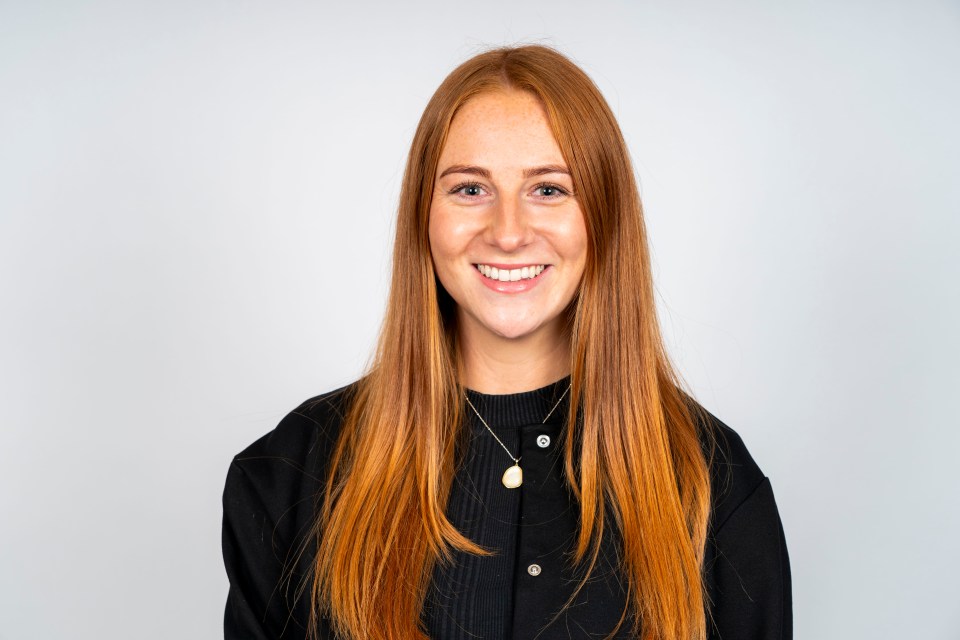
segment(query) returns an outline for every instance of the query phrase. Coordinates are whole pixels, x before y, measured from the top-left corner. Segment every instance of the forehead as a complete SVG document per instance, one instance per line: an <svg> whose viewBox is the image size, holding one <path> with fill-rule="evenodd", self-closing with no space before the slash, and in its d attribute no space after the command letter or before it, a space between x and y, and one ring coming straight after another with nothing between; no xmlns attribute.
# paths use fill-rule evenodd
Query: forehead
<svg viewBox="0 0 960 640"><path fill-rule="evenodd" d="M504 90L483 93L470 99L460 107L453 119L441 155L441 163L498 164L563 163L562 154L551 129L544 109L538 98L531 93L513 90Z"/></svg>

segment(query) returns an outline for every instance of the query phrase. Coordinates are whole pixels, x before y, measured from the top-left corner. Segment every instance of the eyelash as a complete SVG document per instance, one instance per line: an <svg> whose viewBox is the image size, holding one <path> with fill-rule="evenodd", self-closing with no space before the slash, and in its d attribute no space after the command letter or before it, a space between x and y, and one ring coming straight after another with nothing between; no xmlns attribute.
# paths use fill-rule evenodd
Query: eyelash
<svg viewBox="0 0 960 640"><path fill-rule="evenodd" d="M467 188L474 188L483 189L482 185L476 182L465 182L458 184L449 191L450 194L456 194ZM475 196L466 196L469 197L477 197Z"/></svg>
<svg viewBox="0 0 960 640"><path fill-rule="evenodd" d="M552 183L544 182L538 184L533 187L533 191L538 191L542 189L552 189L556 191L558 196L564 196L569 195L568 191L562 187ZM449 192L451 194L455 194L467 188L472 188L483 189L483 185L477 182L463 182L453 187ZM557 196L540 196L541 198L550 199ZM469 197L478 197L476 196L466 196Z"/></svg>
<svg viewBox="0 0 960 640"><path fill-rule="evenodd" d="M566 196L570 193L565 189L556 184L544 182L544 183L537 184L534 188L534 191L547 188L555 190L560 196ZM551 198L551 196L540 196L546 198Z"/></svg>

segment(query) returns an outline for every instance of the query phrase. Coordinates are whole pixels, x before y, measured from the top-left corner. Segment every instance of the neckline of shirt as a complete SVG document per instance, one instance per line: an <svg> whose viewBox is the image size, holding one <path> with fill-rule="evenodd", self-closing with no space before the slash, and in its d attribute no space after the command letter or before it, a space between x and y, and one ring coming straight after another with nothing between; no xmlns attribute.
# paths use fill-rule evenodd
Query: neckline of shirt
<svg viewBox="0 0 960 640"><path fill-rule="evenodd" d="M484 394L466 388L467 396L492 429L513 428L524 426L539 426L553 407L557 406L545 424L551 425L562 423L566 420L569 406L569 393L563 396L570 383L570 375L536 390L510 394ZM479 424L469 407L466 407L466 414ZM564 396L558 406L556 402Z"/></svg>

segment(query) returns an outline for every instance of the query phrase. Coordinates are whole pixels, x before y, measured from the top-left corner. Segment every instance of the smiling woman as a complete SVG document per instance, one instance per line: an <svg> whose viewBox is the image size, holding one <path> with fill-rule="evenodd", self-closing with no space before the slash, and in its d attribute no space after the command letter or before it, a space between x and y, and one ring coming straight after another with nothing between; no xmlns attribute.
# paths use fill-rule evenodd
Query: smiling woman
<svg viewBox="0 0 960 640"><path fill-rule="evenodd" d="M224 556L230 584L225 623L226 638L640 638L644 640L779 639L792 637L790 573L782 529L770 484L736 434L684 393L663 349L657 321L641 206L625 143L607 103L584 72L552 48L530 46L492 50L468 60L445 79L425 109L411 147L400 200L389 304L376 357L367 375L348 387L308 400L233 460L224 494Z"/></svg>

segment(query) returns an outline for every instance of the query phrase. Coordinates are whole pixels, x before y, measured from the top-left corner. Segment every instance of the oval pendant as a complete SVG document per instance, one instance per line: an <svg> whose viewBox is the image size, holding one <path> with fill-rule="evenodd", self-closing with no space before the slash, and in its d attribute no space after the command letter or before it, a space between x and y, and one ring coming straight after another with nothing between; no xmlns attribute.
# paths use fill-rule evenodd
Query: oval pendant
<svg viewBox="0 0 960 640"><path fill-rule="evenodd" d="M502 482L505 487L509 489L513 489L522 485L522 470L519 465L515 464L507 469L502 476Z"/></svg>

